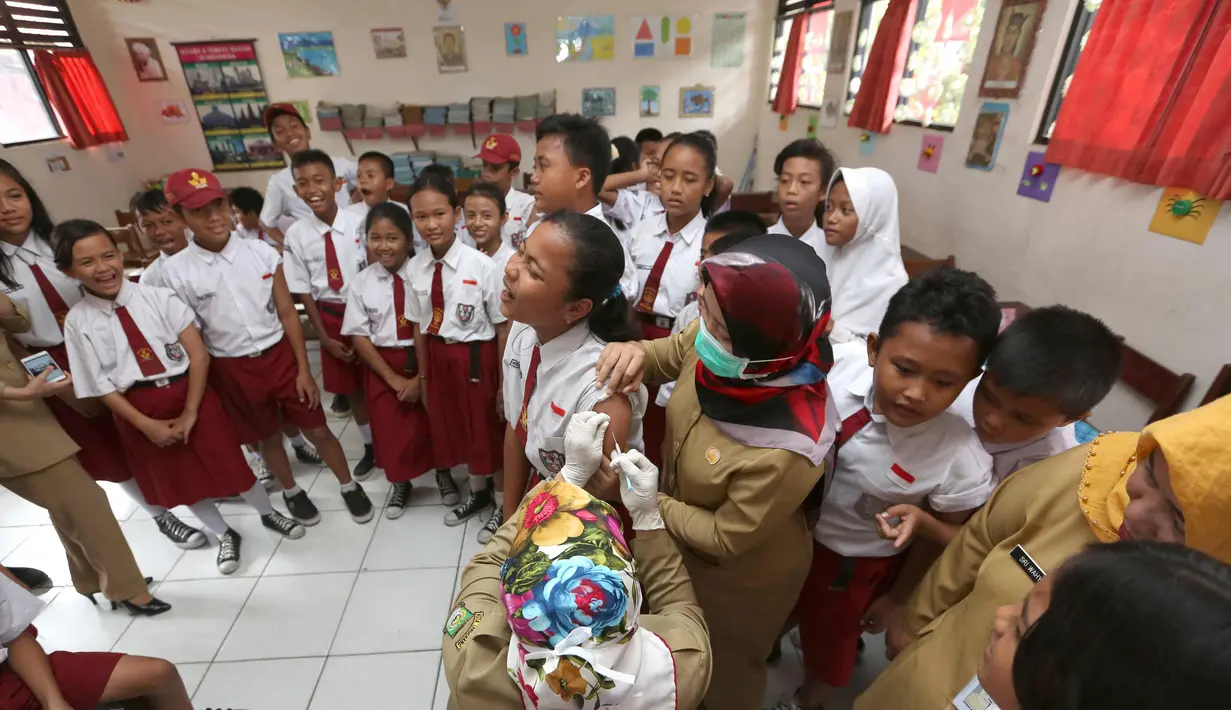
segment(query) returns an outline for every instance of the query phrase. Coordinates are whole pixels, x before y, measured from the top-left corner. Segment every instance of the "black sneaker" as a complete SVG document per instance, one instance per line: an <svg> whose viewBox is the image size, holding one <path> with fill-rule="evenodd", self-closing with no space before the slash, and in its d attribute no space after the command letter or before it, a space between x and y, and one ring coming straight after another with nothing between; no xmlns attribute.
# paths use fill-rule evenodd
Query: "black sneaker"
<svg viewBox="0 0 1231 710"><path fill-rule="evenodd" d="M7 570L11 573L28 589L33 592L50 589L53 585L51 578L45 573L40 570L34 568L18 567L8 567Z"/></svg>
<svg viewBox="0 0 1231 710"><path fill-rule="evenodd" d="M319 465L323 464L323 461L312 443L305 441L304 445L300 446L293 446L293 450L297 461L301 463Z"/></svg>
<svg viewBox="0 0 1231 710"><path fill-rule="evenodd" d="M239 567L242 538L238 532L233 529L229 529L219 537L219 552L217 558L217 565L220 572L225 575L229 575L235 572Z"/></svg>
<svg viewBox="0 0 1231 710"><path fill-rule="evenodd" d="M311 526L316 525L320 520L319 511L302 488L298 493L290 496L284 491L281 495L292 517L304 525Z"/></svg>
<svg viewBox="0 0 1231 710"><path fill-rule="evenodd" d="M495 510L486 523L478 532L476 539L481 544L486 545L491 538L498 530L504 522L504 516L503 507L498 501L495 506Z"/></svg>
<svg viewBox="0 0 1231 710"><path fill-rule="evenodd" d="M299 539L305 535L306 531L305 527L300 523L283 515L276 510L270 514L261 516L261 520L264 527L292 540Z"/></svg>
<svg viewBox="0 0 1231 710"><path fill-rule="evenodd" d="M361 486L357 482L354 489L350 491L342 490L342 496L349 512L353 520L357 523L366 523L372 519L374 512L373 505Z"/></svg>
<svg viewBox="0 0 1231 710"><path fill-rule="evenodd" d="M459 491L449 469L438 469L436 473L436 480L442 499L442 503L446 506L455 506L459 503L461 499Z"/></svg>
<svg viewBox="0 0 1231 710"><path fill-rule="evenodd" d="M332 416L339 418L348 418L351 414L351 409L348 397L344 395L335 395L332 403L330 407L330 412Z"/></svg>
<svg viewBox="0 0 1231 710"><path fill-rule="evenodd" d="M154 518L156 525L161 533L175 545L182 549L194 549L199 548L207 544L207 538L201 531L185 524L170 511L167 511L161 515Z"/></svg>
<svg viewBox="0 0 1231 710"><path fill-rule="evenodd" d="M490 488L485 488L480 491L471 491L469 498L461 505L446 514L444 522L447 526L456 526L461 525L471 518L483 512L493 503L493 497Z"/></svg>
<svg viewBox="0 0 1231 710"><path fill-rule="evenodd" d="M362 458L355 466L352 473L353 477L359 481L366 481L371 477L375 469L374 452L373 444L365 444L365 452Z"/></svg>
<svg viewBox="0 0 1231 710"><path fill-rule="evenodd" d="M386 518L392 520L400 518L403 514L410 501L412 486L408 481L401 483L394 483L392 486L392 492L386 510Z"/></svg>

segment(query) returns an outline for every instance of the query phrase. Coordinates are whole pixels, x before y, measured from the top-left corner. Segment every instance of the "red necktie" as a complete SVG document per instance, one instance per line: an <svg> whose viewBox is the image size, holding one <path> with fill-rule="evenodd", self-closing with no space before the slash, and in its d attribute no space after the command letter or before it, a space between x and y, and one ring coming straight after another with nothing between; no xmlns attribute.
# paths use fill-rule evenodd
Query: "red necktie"
<svg viewBox="0 0 1231 710"><path fill-rule="evenodd" d="M404 341L413 339L413 329L405 314L405 287L402 279L399 275L393 274L393 301L396 317L396 336L399 341Z"/></svg>
<svg viewBox="0 0 1231 710"><path fill-rule="evenodd" d="M30 264L29 268L62 333L64 321L69 311L69 307L61 295L51 283L41 268L36 264Z"/></svg>
<svg viewBox="0 0 1231 710"><path fill-rule="evenodd" d="M522 409L516 425L515 432L522 447L527 446L528 432L528 406L537 381L537 370L540 363L540 348L537 344L534 348L528 374L525 385L525 390Z"/></svg>
<svg viewBox="0 0 1231 710"><path fill-rule="evenodd" d="M651 313L658 293L660 281L673 248L673 242L669 241L664 244L649 274L643 288L641 297L635 310L645 313Z"/></svg>
<svg viewBox="0 0 1231 710"><path fill-rule="evenodd" d="M444 313L444 300L442 274L443 262L436 262L434 272L430 295L432 310L432 318L428 327L427 332L434 335L438 334L443 321Z"/></svg>
<svg viewBox="0 0 1231 710"><path fill-rule="evenodd" d="M871 422L872 418L870 411L865 406L842 421L840 431L837 437L836 444L839 448L852 438L869 423Z"/></svg>
<svg viewBox="0 0 1231 710"><path fill-rule="evenodd" d="M332 232L328 230L324 236L325 244L325 258L327 273L327 279L329 288L337 293L341 293L344 287L344 282L340 268L338 259L332 237Z"/></svg>
<svg viewBox="0 0 1231 710"><path fill-rule="evenodd" d="M115 312L143 375L149 377L165 373L166 369L153 350L125 306L117 306Z"/></svg>

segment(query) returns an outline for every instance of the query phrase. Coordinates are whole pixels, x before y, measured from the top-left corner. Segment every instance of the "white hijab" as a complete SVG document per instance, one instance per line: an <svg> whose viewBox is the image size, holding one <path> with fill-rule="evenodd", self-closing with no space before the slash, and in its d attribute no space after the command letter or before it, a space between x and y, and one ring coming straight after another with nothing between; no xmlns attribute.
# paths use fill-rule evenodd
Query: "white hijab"
<svg viewBox="0 0 1231 710"><path fill-rule="evenodd" d="M908 280L901 256L898 209L898 194L892 177L885 171L875 168L840 168L831 178L829 192L839 179L844 180L859 221L855 237L847 244L834 248L827 262L833 300L831 312L835 325L830 341L837 343L862 338L876 331L887 309L889 300Z"/></svg>

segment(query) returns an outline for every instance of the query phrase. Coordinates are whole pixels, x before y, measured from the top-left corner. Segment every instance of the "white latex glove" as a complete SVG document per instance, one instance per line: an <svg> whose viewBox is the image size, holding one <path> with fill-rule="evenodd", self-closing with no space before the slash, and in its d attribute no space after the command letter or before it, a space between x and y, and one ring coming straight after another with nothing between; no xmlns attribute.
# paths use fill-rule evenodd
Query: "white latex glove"
<svg viewBox="0 0 1231 710"><path fill-rule="evenodd" d="M621 455L613 455L611 463L619 472L622 478L620 489L621 499L630 514L635 531L662 530L666 528L660 513L657 498L658 491L659 471L639 450L633 449Z"/></svg>
<svg viewBox="0 0 1231 710"><path fill-rule="evenodd" d="M583 488L600 466L603 456L603 440L611 419L607 414L590 411L575 414L570 421L565 436L565 463L559 476L569 483Z"/></svg>

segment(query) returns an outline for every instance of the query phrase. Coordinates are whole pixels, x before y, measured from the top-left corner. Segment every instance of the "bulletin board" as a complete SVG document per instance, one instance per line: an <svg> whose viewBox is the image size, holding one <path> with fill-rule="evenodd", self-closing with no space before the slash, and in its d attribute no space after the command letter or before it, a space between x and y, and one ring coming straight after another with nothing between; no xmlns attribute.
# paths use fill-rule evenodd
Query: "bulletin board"
<svg viewBox="0 0 1231 710"><path fill-rule="evenodd" d="M258 66L253 39L174 44L176 49L215 171L265 170L285 167L285 162L263 125L263 114L268 104L263 76Z"/></svg>

